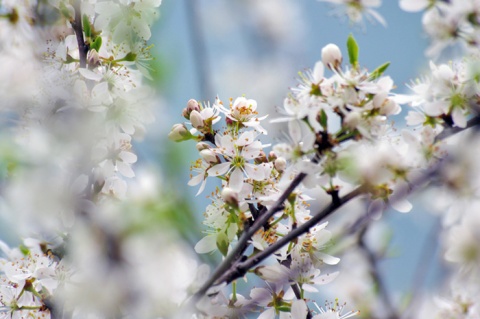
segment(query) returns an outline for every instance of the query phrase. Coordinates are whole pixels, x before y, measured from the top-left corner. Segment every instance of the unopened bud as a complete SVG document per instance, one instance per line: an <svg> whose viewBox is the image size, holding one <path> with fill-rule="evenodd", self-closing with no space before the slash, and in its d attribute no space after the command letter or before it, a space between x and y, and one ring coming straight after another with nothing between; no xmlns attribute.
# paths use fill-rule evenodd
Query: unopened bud
<svg viewBox="0 0 480 319"><path fill-rule="evenodd" d="M196 144L196 148L198 152L202 152L200 151L207 149L211 149L210 145L208 143L204 142L199 142Z"/></svg>
<svg viewBox="0 0 480 319"><path fill-rule="evenodd" d="M328 44L321 50L322 61L324 65L331 69L337 69L341 66L342 60L342 54L338 46L334 44Z"/></svg>
<svg viewBox="0 0 480 319"><path fill-rule="evenodd" d="M193 138L193 136L188 129L184 124L175 124L172 128L168 136L169 139L175 142L179 142L191 139Z"/></svg>
<svg viewBox="0 0 480 319"><path fill-rule="evenodd" d="M222 190L221 195L221 196L224 202L229 205L233 207L238 207L238 193L228 187L226 187Z"/></svg>
<svg viewBox="0 0 480 319"><path fill-rule="evenodd" d="M274 166L276 170L280 173L281 173L285 170L287 162L286 161L283 157L278 157L274 162Z"/></svg>
<svg viewBox="0 0 480 319"><path fill-rule="evenodd" d="M194 112L194 110L198 112L200 111L200 107L197 101L193 99L190 99L187 103L187 107L183 109L182 114L187 120L190 119L190 115L193 110Z"/></svg>
<svg viewBox="0 0 480 319"><path fill-rule="evenodd" d="M193 110L190 114L190 121L193 127L197 129L200 129L204 127L204 122L203 118L199 112L195 110Z"/></svg>
<svg viewBox="0 0 480 319"><path fill-rule="evenodd" d="M213 164L214 165L219 163L220 161L220 160L216 154L216 153L209 149L205 149L201 151L200 150L200 155L205 161L206 162L211 165Z"/></svg>
<svg viewBox="0 0 480 319"><path fill-rule="evenodd" d="M87 59L89 67L94 68L100 65L100 58L98 53L97 50L93 49L92 49L88 52Z"/></svg>
<svg viewBox="0 0 480 319"><path fill-rule="evenodd" d="M275 152L274 151L270 151L268 157L269 162L271 162L277 159L277 156Z"/></svg>
<svg viewBox="0 0 480 319"><path fill-rule="evenodd" d="M360 114L357 112L349 112L345 117L343 122L346 127L350 129L354 129L359 125L361 118Z"/></svg>
<svg viewBox="0 0 480 319"><path fill-rule="evenodd" d="M264 163L268 163L268 160L266 155L264 151L260 151L259 157L255 158L255 163L258 164Z"/></svg>

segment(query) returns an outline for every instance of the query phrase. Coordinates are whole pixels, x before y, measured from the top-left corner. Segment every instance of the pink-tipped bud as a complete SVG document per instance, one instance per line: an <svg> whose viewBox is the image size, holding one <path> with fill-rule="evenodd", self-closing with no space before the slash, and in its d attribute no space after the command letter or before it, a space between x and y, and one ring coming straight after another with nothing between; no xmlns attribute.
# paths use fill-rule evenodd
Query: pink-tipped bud
<svg viewBox="0 0 480 319"><path fill-rule="evenodd" d="M88 53L87 55L87 59L89 67L93 68L99 66L100 64L100 58L98 53L95 49L91 49Z"/></svg>
<svg viewBox="0 0 480 319"><path fill-rule="evenodd" d="M284 172L286 168L287 163L285 159L282 157L278 157L274 162L274 166L276 170L280 173Z"/></svg>
<svg viewBox="0 0 480 319"><path fill-rule="evenodd" d="M216 153L209 149L205 149L201 151L200 150L200 155L208 164L213 165L220 163L220 160L216 154Z"/></svg>
<svg viewBox="0 0 480 319"><path fill-rule="evenodd" d="M193 138L193 136L188 129L184 124L175 124L172 128L168 136L169 139L175 142L179 142L191 139Z"/></svg>
<svg viewBox="0 0 480 319"><path fill-rule="evenodd" d="M328 68L336 70L340 68L342 61L342 54L338 46L334 44L328 44L323 48L321 52L322 60L323 64L327 66Z"/></svg>
<svg viewBox="0 0 480 319"><path fill-rule="evenodd" d="M211 149L211 147L208 143L204 142L199 142L196 144L196 148L198 152L202 152L200 151L207 149Z"/></svg>
<svg viewBox="0 0 480 319"><path fill-rule="evenodd" d="M277 159L277 156L275 152L274 151L270 151L268 157L268 161L271 162Z"/></svg>
<svg viewBox="0 0 480 319"><path fill-rule="evenodd" d="M204 122L203 118L199 112L195 110L193 110L190 114L190 121L193 127L197 129L202 129L204 126Z"/></svg>
<svg viewBox="0 0 480 319"><path fill-rule="evenodd" d="M222 190L221 195L221 196L224 202L229 205L233 207L238 207L238 193L228 187L226 187Z"/></svg>
<svg viewBox="0 0 480 319"><path fill-rule="evenodd" d="M182 116L186 118L188 120L192 111L196 111L198 112L200 111L200 107L198 102L196 100L192 99L190 99L187 103L187 107L183 109L182 114Z"/></svg>

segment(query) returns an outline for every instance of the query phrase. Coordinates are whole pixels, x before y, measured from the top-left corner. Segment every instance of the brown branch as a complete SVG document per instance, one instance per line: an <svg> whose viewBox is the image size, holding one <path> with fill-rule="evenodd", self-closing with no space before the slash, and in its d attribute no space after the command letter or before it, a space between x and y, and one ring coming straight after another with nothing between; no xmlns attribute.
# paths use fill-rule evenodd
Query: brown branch
<svg viewBox="0 0 480 319"><path fill-rule="evenodd" d="M344 204L362 194L367 190L363 187L359 187L342 197L340 197L337 203L333 202L306 222L295 229L264 250L244 261L237 262L217 280L219 283L224 282L228 283L244 275L246 271L254 267L268 257L272 255L281 248L301 235L307 232L325 218L334 212Z"/></svg>
<svg viewBox="0 0 480 319"><path fill-rule="evenodd" d="M79 55L80 65L81 69L86 67L86 62L87 54L89 50L89 46L85 42L83 31L82 23L81 4L81 0L76 0L74 4L75 16L74 20L70 22L75 33L79 50Z"/></svg>

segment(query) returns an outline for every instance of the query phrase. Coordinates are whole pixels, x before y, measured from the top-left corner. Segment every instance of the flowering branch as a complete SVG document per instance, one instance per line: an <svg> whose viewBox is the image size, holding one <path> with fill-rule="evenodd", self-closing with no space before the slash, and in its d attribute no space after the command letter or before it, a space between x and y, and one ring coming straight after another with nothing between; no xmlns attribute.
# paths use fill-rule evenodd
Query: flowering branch
<svg viewBox="0 0 480 319"><path fill-rule="evenodd" d="M247 247L249 241L256 231L263 227L274 214L283 209L283 204L288 197L308 174L301 173L294 178L294 179L271 208L267 211L260 214L259 218L255 220L253 224L243 233L239 239L237 244L223 261L217 268L213 274L195 294L192 298L195 300L203 296L208 289L214 285L225 281L218 278L223 278L224 274L236 261L240 259L242 254ZM239 276L235 278L241 277Z"/></svg>
<svg viewBox="0 0 480 319"><path fill-rule="evenodd" d="M333 202L312 217L311 219L292 231L264 250L244 261L239 261L233 264L231 269L224 273L216 282L220 283L224 282L229 283L238 278L243 276L248 270L253 268L265 259L274 254L281 248L286 245L299 236L308 232L312 228L325 218L329 216L344 204L366 192L366 187L358 187L358 188L339 198L338 202Z"/></svg>

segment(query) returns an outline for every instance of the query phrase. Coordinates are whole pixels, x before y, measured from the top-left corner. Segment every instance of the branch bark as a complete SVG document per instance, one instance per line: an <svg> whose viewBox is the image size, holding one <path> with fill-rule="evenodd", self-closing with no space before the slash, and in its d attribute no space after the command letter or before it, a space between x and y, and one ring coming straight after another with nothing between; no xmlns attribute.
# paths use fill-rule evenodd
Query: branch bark
<svg viewBox="0 0 480 319"><path fill-rule="evenodd" d="M86 61L87 55L89 48L85 41L83 33L82 21L81 4L81 0L76 0L74 4L75 16L74 20L71 23L76 37L79 50L79 59L81 68L86 68Z"/></svg>

